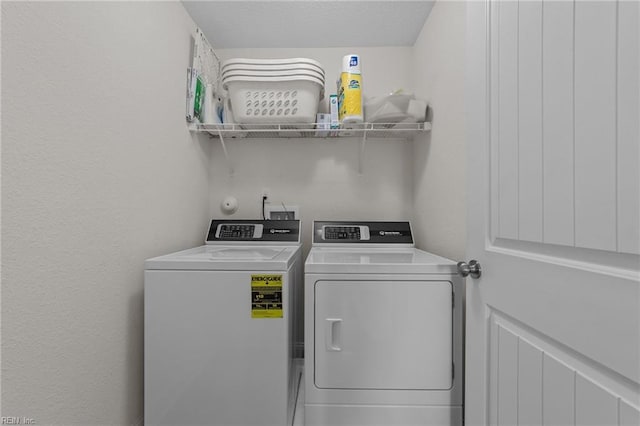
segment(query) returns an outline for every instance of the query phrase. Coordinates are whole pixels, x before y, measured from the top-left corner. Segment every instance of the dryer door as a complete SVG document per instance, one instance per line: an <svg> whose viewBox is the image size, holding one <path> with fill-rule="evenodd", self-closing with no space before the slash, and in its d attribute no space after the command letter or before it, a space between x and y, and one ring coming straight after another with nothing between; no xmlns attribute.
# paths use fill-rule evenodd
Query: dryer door
<svg viewBox="0 0 640 426"><path fill-rule="evenodd" d="M447 281L337 281L321 280L315 284L315 384L318 388L352 389L444 390L452 387L452 284Z"/></svg>

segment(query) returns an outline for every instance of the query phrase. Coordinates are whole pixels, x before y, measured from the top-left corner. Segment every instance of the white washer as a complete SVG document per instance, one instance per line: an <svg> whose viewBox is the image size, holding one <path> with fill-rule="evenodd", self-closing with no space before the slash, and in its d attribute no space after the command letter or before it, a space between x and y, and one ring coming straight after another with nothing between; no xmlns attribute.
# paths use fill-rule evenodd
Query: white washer
<svg viewBox="0 0 640 426"><path fill-rule="evenodd" d="M463 412L463 284L452 261L415 248L409 222L315 222L313 230L313 245L305 264L305 426L332 426L383 425L387 426L428 425L462 425Z"/></svg>
<svg viewBox="0 0 640 426"><path fill-rule="evenodd" d="M299 221L213 220L206 238L207 245L147 260L145 264L145 425L192 425L285 426L291 424L298 381L295 372L293 337L297 327L301 327L302 273ZM296 309L296 297L300 307Z"/></svg>

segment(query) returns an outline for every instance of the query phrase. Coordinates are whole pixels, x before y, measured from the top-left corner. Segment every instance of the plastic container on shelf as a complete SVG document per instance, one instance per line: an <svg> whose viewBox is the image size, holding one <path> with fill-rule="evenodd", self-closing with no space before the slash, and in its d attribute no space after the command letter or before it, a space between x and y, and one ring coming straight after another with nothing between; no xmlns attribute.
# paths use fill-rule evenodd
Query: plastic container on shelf
<svg viewBox="0 0 640 426"><path fill-rule="evenodd" d="M320 99L324 98L324 71L319 63L310 59L298 58L271 60L259 60L240 58L234 58L223 63L221 78L223 88L227 90L235 121L239 124L277 124L314 123Z"/></svg>
<svg viewBox="0 0 640 426"><path fill-rule="evenodd" d="M258 82L268 86L272 83L289 83L293 86L301 81L314 83L317 84L320 91L319 96L320 100L324 97L324 86L323 81L315 77L303 75L298 75L294 76L263 77L253 76L230 76L222 79L223 88L228 91L235 90L230 83L245 82ZM295 87L291 87L290 90L295 90Z"/></svg>
<svg viewBox="0 0 640 426"><path fill-rule="evenodd" d="M241 69L245 70L262 71L287 71L292 69L314 71L320 73L324 76L325 75L324 71L322 67L311 64L306 64L302 63L294 64L265 65L245 64L240 63L236 64L228 64L221 67L222 72L230 70Z"/></svg>
<svg viewBox="0 0 640 426"><path fill-rule="evenodd" d="M223 68L228 65L233 64L245 64L265 66L292 65L301 64L314 65L322 69L322 66L319 62L312 59L306 58L296 58L274 59L262 59L240 58L232 58L222 63Z"/></svg>
<svg viewBox="0 0 640 426"><path fill-rule="evenodd" d="M298 76L298 75L315 77L324 83L324 75L316 71L294 69L296 70L281 70L275 71L236 69L222 71L221 78L223 79L229 76L236 76L240 75L262 77L275 77Z"/></svg>
<svg viewBox="0 0 640 426"><path fill-rule="evenodd" d="M207 84L205 89L205 93L202 108L202 124L221 124L220 114L221 108L221 104L220 100L216 97L214 97L214 90L212 84Z"/></svg>
<svg viewBox="0 0 640 426"><path fill-rule="evenodd" d="M223 84L228 91L235 121L240 124L267 124L314 123L323 86L317 82L309 80L298 80L294 81L288 80L279 81L249 80L245 78L231 79Z"/></svg>
<svg viewBox="0 0 640 426"><path fill-rule="evenodd" d="M364 115L367 122L377 123L380 122L390 123L402 121L408 117L407 111L410 102L415 96L408 94L392 94L384 96L367 98L364 103Z"/></svg>

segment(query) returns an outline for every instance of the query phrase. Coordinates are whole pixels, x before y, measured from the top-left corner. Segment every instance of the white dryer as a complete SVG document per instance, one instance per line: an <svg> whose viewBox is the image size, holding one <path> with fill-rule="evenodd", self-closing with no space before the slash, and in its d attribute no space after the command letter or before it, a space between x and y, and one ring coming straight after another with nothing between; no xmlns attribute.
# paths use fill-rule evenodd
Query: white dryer
<svg viewBox="0 0 640 426"><path fill-rule="evenodd" d="M463 284L452 261L415 248L409 222L316 222L313 226L313 245L305 264L305 426L354 426L461 425L463 412Z"/></svg>
<svg viewBox="0 0 640 426"><path fill-rule="evenodd" d="M212 220L206 239L207 245L147 260L145 264L145 280L144 393L146 425L194 425L285 426L291 424L298 382L295 372L293 335L302 322L301 307L296 309L296 295L302 296L302 262L300 244L299 221Z"/></svg>

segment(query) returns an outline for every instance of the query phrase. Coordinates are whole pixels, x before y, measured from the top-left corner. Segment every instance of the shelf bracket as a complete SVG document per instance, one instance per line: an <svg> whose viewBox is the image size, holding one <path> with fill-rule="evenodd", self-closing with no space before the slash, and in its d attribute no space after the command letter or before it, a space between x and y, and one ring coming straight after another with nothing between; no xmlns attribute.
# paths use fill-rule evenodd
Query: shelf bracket
<svg viewBox="0 0 640 426"><path fill-rule="evenodd" d="M360 142L359 152L358 165L358 174L361 175L363 174L364 166L364 156L365 148L367 137L367 129L365 128L363 132L363 134L362 138Z"/></svg>
<svg viewBox="0 0 640 426"><path fill-rule="evenodd" d="M229 157L227 149L222 132L219 126L218 126L217 130L221 145L228 168L229 173L230 177L234 175L234 170Z"/></svg>

